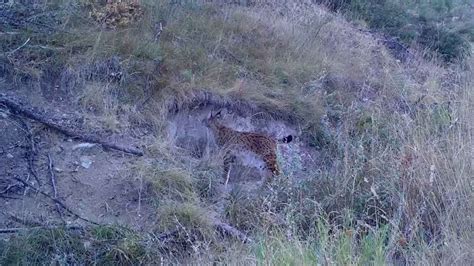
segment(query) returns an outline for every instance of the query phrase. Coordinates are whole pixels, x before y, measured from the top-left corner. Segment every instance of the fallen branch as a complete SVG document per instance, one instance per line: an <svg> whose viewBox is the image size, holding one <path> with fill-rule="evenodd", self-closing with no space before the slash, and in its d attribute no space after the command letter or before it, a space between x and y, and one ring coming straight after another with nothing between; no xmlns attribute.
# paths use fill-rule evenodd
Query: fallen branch
<svg viewBox="0 0 474 266"><path fill-rule="evenodd" d="M15 177L14 179L20 182L24 185L30 188L34 191L41 194L46 197L50 199L55 203L56 203L62 208L68 212L75 217L86 222L88 222L95 225L101 225L97 223L81 216L77 214L66 206L62 201L53 197L47 193L43 191L38 189L32 185L25 181L19 178Z"/></svg>
<svg viewBox="0 0 474 266"><path fill-rule="evenodd" d="M10 190L16 186L19 186L19 184L10 184L2 191L0 191L0 198L11 199L20 199L22 198L14 197L7 195L5 194L8 194Z"/></svg>
<svg viewBox="0 0 474 266"><path fill-rule="evenodd" d="M24 105L20 103L3 95L0 95L0 103L6 106L12 113L23 116L41 123L63 134L72 138L91 143L96 143L101 145L105 148L108 148L121 151L139 156L143 156L143 151L135 148L129 147L125 147L112 143L103 140L96 136L79 132L76 132L70 129L65 126L58 123L49 118L50 116L43 114L43 112L26 108L21 105Z"/></svg>
<svg viewBox="0 0 474 266"><path fill-rule="evenodd" d="M0 194L7 194L10 190L16 186L18 186L18 184L10 184L2 191L0 191Z"/></svg>

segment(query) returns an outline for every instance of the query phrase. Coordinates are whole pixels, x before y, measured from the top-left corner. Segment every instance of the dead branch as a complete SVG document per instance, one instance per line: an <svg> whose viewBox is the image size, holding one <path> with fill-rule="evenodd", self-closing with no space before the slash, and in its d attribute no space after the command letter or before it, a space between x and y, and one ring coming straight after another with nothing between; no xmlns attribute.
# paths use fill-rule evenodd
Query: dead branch
<svg viewBox="0 0 474 266"><path fill-rule="evenodd" d="M0 191L0 194L7 194L10 190L16 186L18 186L18 184L10 184L2 191Z"/></svg>
<svg viewBox="0 0 474 266"><path fill-rule="evenodd" d="M63 134L72 138L91 143L96 143L101 145L105 148L113 149L132 154L139 156L143 156L143 151L135 148L129 147L125 147L112 143L105 141L98 137L93 135L75 131L50 119L51 115L44 114L44 112L25 107L22 107L25 105L15 100L14 100L3 95L0 95L0 103L6 106L12 113L26 117L33 120L41 123Z"/></svg>
<svg viewBox="0 0 474 266"><path fill-rule="evenodd" d="M224 233L230 236L238 239L244 243L251 243L254 241L248 237L244 233L232 226L228 224L218 220L215 220L214 222L214 226L223 233Z"/></svg>
<svg viewBox="0 0 474 266"><path fill-rule="evenodd" d="M34 191L41 194L46 197L50 199L54 202L56 203L62 208L68 212L75 217L86 222L96 225L100 225L100 224L90 220L86 218L84 218L70 209L61 201L60 200L53 197L47 193L37 188L25 181L19 178L15 177L14 179L20 182L24 185L30 188Z"/></svg>
<svg viewBox="0 0 474 266"><path fill-rule="evenodd" d="M2 191L0 191L0 198L11 199L21 199L17 197L14 197L6 195L7 194L8 194L11 189L17 186L19 186L19 184L10 184Z"/></svg>
<svg viewBox="0 0 474 266"><path fill-rule="evenodd" d="M53 161L50 154L48 152L48 167L50 175L51 183L53 190L53 195L54 199L58 199L58 195L56 185L56 180L53 168ZM58 203L55 203L56 207L56 209L62 221L64 222L63 215L63 214L60 207Z"/></svg>

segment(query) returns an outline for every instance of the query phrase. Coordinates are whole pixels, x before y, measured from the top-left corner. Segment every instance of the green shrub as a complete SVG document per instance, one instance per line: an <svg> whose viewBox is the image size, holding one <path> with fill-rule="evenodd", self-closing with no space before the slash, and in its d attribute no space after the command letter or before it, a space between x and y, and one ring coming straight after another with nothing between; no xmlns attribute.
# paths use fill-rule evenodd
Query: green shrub
<svg viewBox="0 0 474 266"><path fill-rule="evenodd" d="M146 258L147 251L138 235L126 228L111 226L98 226L90 228L85 228L81 230L75 230L59 228L55 229L35 229L23 232L13 236L7 241L0 241L0 265L87 265L91 264L108 265L134 265L142 263Z"/></svg>
<svg viewBox="0 0 474 266"><path fill-rule="evenodd" d="M426 25L422 29L418 42L422 45L439 54L443 60L447 62L451 62L455 60L464 58L470 54L470 44L463 37L460 33L450 31L444 28L433 25Z"/></svg>
<svg viewBox="0 0 474 266"><path fill-rule="evenodd" d="M462 9L469 8L465 3L447 0L445 1L432 1L425 3L422 1L415 3L406 3L401 1L373 0L320 0L332 9L345 12L351 19L361 19L367 22L368 26L371 28L400 39L403 42L408 45L416 43L428 49L438 56L446 62L452 62L463 59L470 55L470 45L468 40L473 38L472 26L473 22L462 20L458 21L455 19Z"/></svg>

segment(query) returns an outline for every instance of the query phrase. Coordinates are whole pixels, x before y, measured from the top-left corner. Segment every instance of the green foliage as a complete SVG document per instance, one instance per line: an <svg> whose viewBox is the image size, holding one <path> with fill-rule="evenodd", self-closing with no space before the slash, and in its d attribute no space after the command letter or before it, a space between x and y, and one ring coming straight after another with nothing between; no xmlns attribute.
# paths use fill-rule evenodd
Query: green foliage
<svg viewBox="0 0 474 266"><path fill-rule="evenodd" d="M454 32L435 25L426 25L422 29L418 42L422 45L438 53L444 61L451 62L457 59L462 59L470 55L470 50L471 48L469 42L458 32Z"/></svg>
<svg viewBox="0 0 474 266"><path fill-rule="evenodd" d="M0 264L4 265L33 264L54 263L52 262L67 263L78 263L86 260L86 251L80 239L66 231L62 229L54 229L50 230L40 229L10 239L7 245L1 254L0 260Z"/></svg>
<svg viewBox="0 0 474 266"><path fill-rule="evenodd" d="M194 190L193 180L189 174L182 170L174 169L164 171L156 169L148 169L152 171L148 171L143 173L151 184L151 188L157 200L164 201L171 199L184 202L196 200L197 196ZM160 205L161 201L157 204Z"/></svg>
<svg viewBox="0 0 474 266"><path fill-rule="evenodd" d="M195 179L195 187L201 199L207 200L211 202L220 196L220 192L219 188L220 184L220 181L222 177L222 173L218 170L212 169L197 171L193 175Z"/></svg>
<svg viewBox="0 0 474 266"><path fill-rule="evenodd" d="M124 238L117 244L112 246L108 251L105 256L98 260L96 264L105 265L135 265L142 264L146 256L146 250L144 246L140 243L140 239L136 238Z"/></svg>
<svg viewBox="0 0 474 266"><path fill-rule="evenodd" d="M452 62L463 59L470 55L471 49L469 41L473 36L474 22L470 17L468 10L466 15L463 13L471 8L466 4L461 1L449 0L404 2L404 1L352 0L320 0L334 10L342 10L354 19L361 19L367 22L370 28L382 31L387 34L398 38L406 44L416 43L430 50L440 57L446 62Z"/></svg>
<svg viewBox="0 0 474 266"><path fill-rule="evenodd" d="M389 226L383 226L375 231L370 231L369 234L363 237L360 242L361 250L361 258L359 262L362 265L382 265L386 263L387 254L386 243L388 239L389 233Z"/></svg>
<svg viewBox="0 0 474 266"><path fill-rule="evenodd" d="M254 250L258 265L314 265L325 264L348 265L382 265L386 264L388 255L386 243L388 239L389 230L388 226L382 227L376 230L368 232L358 232L353 228L333 228L321 218L316 223L317 230L315 235L307 237L305 240L290 238L282 233L277 233L267 237L262 237L259 242L255 244Z"/></svg>
<svg viewBox="0 0 474 266"><path fill-rule="evenodd" d="M107 226L99 226L84 230L80 230L76 231L68 229L37 229L25 232L12 237L7 241L0 241L0 265L37 265L56 264L60 265L73 264L89 264L116 265L118 263L122 265L129 265L140 263L145 257L146 253L140 239L134 233L127 229L119 227Z"/></svg>
<svg viewBox="0 0 474 266"><path fill-rule="evenodd" d="M116 240L124 237L124 232L117 227L109 226L96 226L98 227L93 227L90 231L92 232L90 232L92 236L93 237L99 241L101 241Z"/></svg>
<svg viewBox="0 0 474 266"><path fill-rule="evenodd" d="M297 241L286 241L283 236L280 238L274 238L264 239L259 242L258 243L255 248L255 252L257 261L257 265L318 265L318 260L316 253L312 249L310 244L304 242L300 243Z"/></svg>
<svg viewBox="0 0 474 266"><path fill-rule="evenodd" d="M206 210L195 204L189 203L178 203L170 202L166 205L158 209L160 227L163 231L172 230L176 228L187 229L191 230L195 229L206 230L210 230L212 222L209 215Z"/></svg>
<svg viewBox="0 0 474 266"><path fill-rule="evenodd" d="M262 206L262 202L258 199L254 198L237 188L230 192L229 202L226 207L225 214L225 218L231 223L242 230L247 231L257 228L264 225L265 218L266 213L264 212L265 206Z"/></svg>

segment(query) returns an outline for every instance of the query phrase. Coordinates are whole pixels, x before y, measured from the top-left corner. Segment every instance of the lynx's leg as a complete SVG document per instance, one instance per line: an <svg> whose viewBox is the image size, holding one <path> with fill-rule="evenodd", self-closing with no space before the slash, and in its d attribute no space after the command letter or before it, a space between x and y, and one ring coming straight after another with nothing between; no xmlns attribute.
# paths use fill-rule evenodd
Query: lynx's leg
<svg viewBox="0 0 474 266"><path fill-rule="evenodd" d="M264 158L263 158L266 165L266 169L268 170L264 175L264 182L262 183L266 184L270 183L274 176L278 176L280 173L278 166L276 154L274 153L272 153L265 155Z"/></svg>
<svg viewBox="0 0 474 266"><path fill-rule="evenodd" d="M280 172L277 161L277 157L275 153L269 153L271 154L267 154L264 158L265 163L267 168L272 174L276 176L280 174Z"/></svg>

